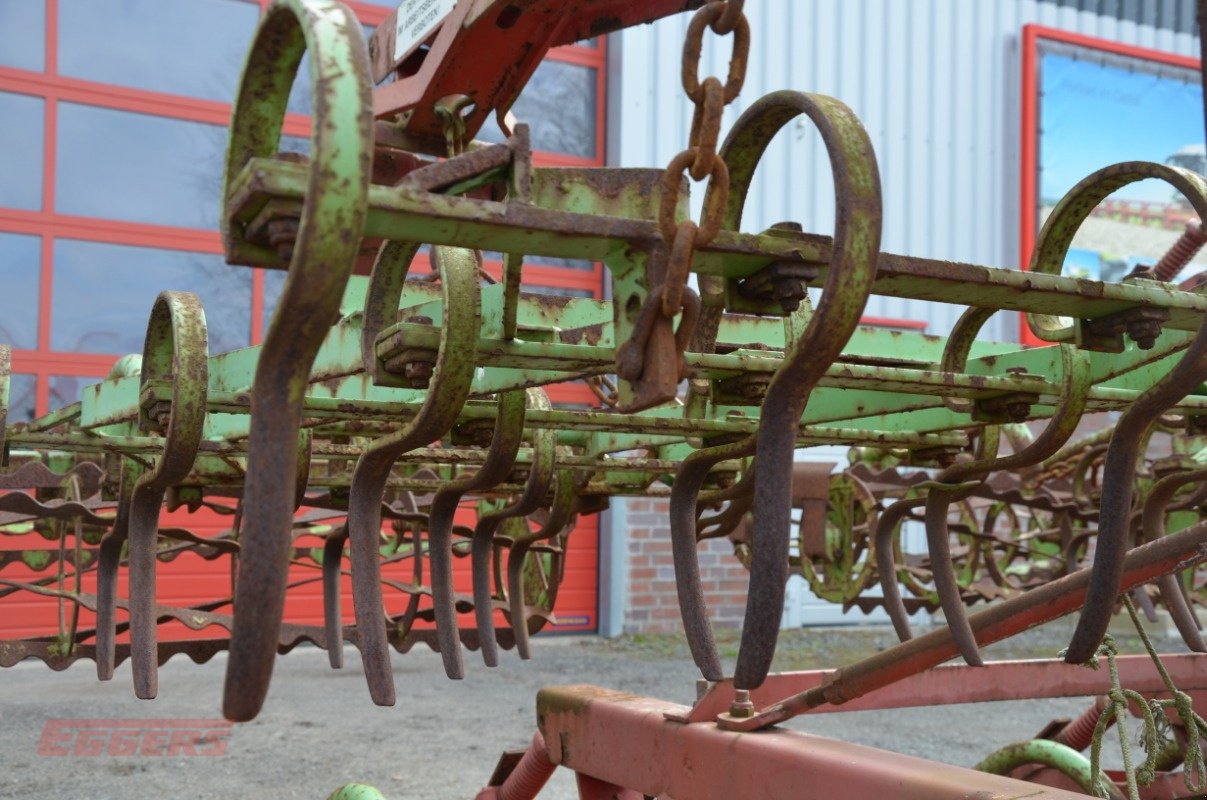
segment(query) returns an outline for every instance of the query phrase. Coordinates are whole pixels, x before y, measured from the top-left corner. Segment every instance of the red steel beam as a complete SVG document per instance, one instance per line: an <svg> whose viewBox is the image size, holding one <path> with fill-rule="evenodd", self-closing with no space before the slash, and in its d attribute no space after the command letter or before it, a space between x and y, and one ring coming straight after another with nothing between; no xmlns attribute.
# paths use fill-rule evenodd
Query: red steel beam
<svg viewBox="0 0 1207 800"><path fill-rule="evenodd" d="M403 25L399 27L399 11L392 12L375 30L368 43L374 81L380 81L393 73L396 81L379 86L373 94L375 117L393 124L394 144L434 155L446 155L443 126L435 111L436 101L450 95L467 95L475 105L466 117L467 137L472 138L495 109L508 110L550 48L648 22L702 5L704 0L509 0L412 0L402 5Z"/></svg>
<svg viewBox="0 0 1207 800"><path fill-rule="evenodd" d="M912 676L839 705L820 705L810 713L824 713L932 706L964 703L1097 695L1107 693L1111 680L1105 669L1098 671L1052 659L991 662L981 667L962 665L940 666ZM757 708L768 706L784 698L823 685L834 670L816 670L771 674L760 688L749 691L751 699ZM1165 687L1149 655L1129 655L1116 658L1122 685L1147 695L1164 693ZM1207 654L1176 654L1161 656L1175 686L1186 692L1207 690ZM713 684L691 710L689 720L712 720L729 710L734 698L734 689L731 679Z"/></svg>
<svg viewBox="0 0 1207 800"><path fill-rule="evenodd" d="M1086 800L1084 795L799 732L777 729L755 733L726 732L713 723L680 724L666 719L667 713L685 713L688 709L681 705L588 686L568 686L543 689L537 697L538 721L552 762L651 797L669 796L683 800L733 800L737 798L793 798L838 797L844 800L953 800L993 800L1025 797L1029 800Z"/></svg>
<svg viewBox="0 0 1207 800"><path fill-rule="evenodd" d="M822 685L791 696L748 717L720 716L721 723L732 730L753 730L775 724L828 703L836 705L848 703L866 694L931 669L959 655L951 630L944 626L834 671ZM970 616L968 620L979 645L992 643L1079 610L1084 606L1092 571L1087 567L991 606ZM1124 558L1121 591L1127 591L1164 575L1194 567L1207 559L1207 523L1199 523L1176 533L1134 548Z"/></svg>

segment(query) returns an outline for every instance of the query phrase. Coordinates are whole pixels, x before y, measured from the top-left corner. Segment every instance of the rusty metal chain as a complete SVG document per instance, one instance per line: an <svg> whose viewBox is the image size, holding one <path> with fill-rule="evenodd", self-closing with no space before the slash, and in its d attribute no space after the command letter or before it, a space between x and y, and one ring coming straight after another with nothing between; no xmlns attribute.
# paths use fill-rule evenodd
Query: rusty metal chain
<svg viewBox="0 0 1207 800"><path fill-rule="evenodd" d="M684 295L695 249L710 243L721 229L729 191L729 170L717 150L723 109L737 97L743 85L750 51L750 28L743 12L744 0L724 0L707 4L696 13L688 27L682 57L682 82L685 93L695 106L687 148L673 157L664 171L660 185L658 224L664 245L669 248L669 257L649 260L647 276L652 286L639 317L652 322L655 303L665 321L685 312L674 338L679 358L690 341L698 314L698 299ZM733 50L725 84L714 75L699 81L698 72L706 27L721 36L734 34ZM675 215L683 185L684 172L697 182L709 179L708 201L699 223L689 219L676 222ZM655 341L669 341L648 337L648 330L634 332L632 343L636 344L640 335L644 340L643 346L626 348L624 378L639 380L645 364L660 354L651 353ZM654 267L664 261L665 269Z"/></svg>

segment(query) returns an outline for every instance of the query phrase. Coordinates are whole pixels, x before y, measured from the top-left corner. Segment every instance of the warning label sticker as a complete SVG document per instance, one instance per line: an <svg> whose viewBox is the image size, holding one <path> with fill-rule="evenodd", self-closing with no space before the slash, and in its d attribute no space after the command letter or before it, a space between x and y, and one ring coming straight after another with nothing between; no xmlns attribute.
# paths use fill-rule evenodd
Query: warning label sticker
<svg viewBox="0 0 1207 800"><path fill-rule="evenodd" d="M394 53L396 59L401 57L417 44L430 35L433 30L451 11L455 5L456 0L403 0L398 7L396 17L396 35Z"/></svg>

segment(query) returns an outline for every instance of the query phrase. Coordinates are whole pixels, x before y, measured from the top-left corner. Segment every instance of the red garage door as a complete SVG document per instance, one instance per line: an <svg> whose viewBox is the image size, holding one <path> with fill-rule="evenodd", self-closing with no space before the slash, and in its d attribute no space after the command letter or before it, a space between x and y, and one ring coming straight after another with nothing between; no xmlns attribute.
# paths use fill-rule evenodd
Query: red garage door
<svg viewBox="0 0 1207 800"><path fill-rule="evenodd" d="M282 286L283 272L225 267L216 228L226 130L246 48L267 0L30 0L0 4L0 142L19 157L6 162L0 186L0 341L14 346L10 422L34 418L79 399L79 388L104 376L119 355L141 351L147 317L157 292L167 288L197 292L206 308L212 353L259 343ZM604 40L554 50L513 110L520 121L530 123L538 165L603 165ZM566 579L556 607L564 630L593 631L597 621L597 517L583 520L569 542ZM161 566L160 602L187 605L229 595L229 562L184 555ZM539 292L600 297L605 275L599 263L533 259L525 274ZM54 632L60 615L56 602L24 595L0 598L0 639ZM286 610L290 621L314 623L322 620L318 582L299 588ZM284 132L300 147L309 129L309 97L296 86ZM227 528L227 518L207 513L167 515L164 521L207 534ZM383 20L393 3L348 2L368 29ZM0 536L0 550L57 549L43 538ZM584 386L563 386L550 391L555 402L594 403ZM22 581L41 566L8 559L0 577ZM468 571L459 562L458 587L468 589ZM502 264L488 260L486 269L498 275ZM315 575L299 567L299 579Z"/></svg>

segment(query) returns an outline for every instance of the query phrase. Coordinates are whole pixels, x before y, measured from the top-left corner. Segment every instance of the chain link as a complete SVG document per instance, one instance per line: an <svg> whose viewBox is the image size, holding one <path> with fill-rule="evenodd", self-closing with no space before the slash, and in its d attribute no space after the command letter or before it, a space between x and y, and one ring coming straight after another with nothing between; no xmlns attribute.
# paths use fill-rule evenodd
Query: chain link
<svg viewBox="0 0 1207 800"><path fill-rule="evenodd" d="M646 274L652 284L659 276L662 281L650 290L640 316L644 320L643 330L635 331L624 349L622 376L634 381L641 376L646 353L635 345L649 341L649 326L654 323L653 306L658 304L661 317L668 320L684 311L675 339L681 354L690 340L699 310L694 292L684 292L695 250L710 243L720 231L728 203L729 175L727 165L717 151L724 108L738 96L744 83L750 48L750 28L743 12L744 0L721 0L704 5L695 15L688 26L682 57L682 82L685 93L694 105L688 147L672 158L661 178L658 218L659 230L665 245L670 248L665 268L660 276L651 270ZM733 47L726 82L712 75L700 81L698 75L705 28L721 36L734 35ZM706 195L709 199L698 224L690 220L676 221L676 215L685 172L694 182L709 180Z"/></svg>

